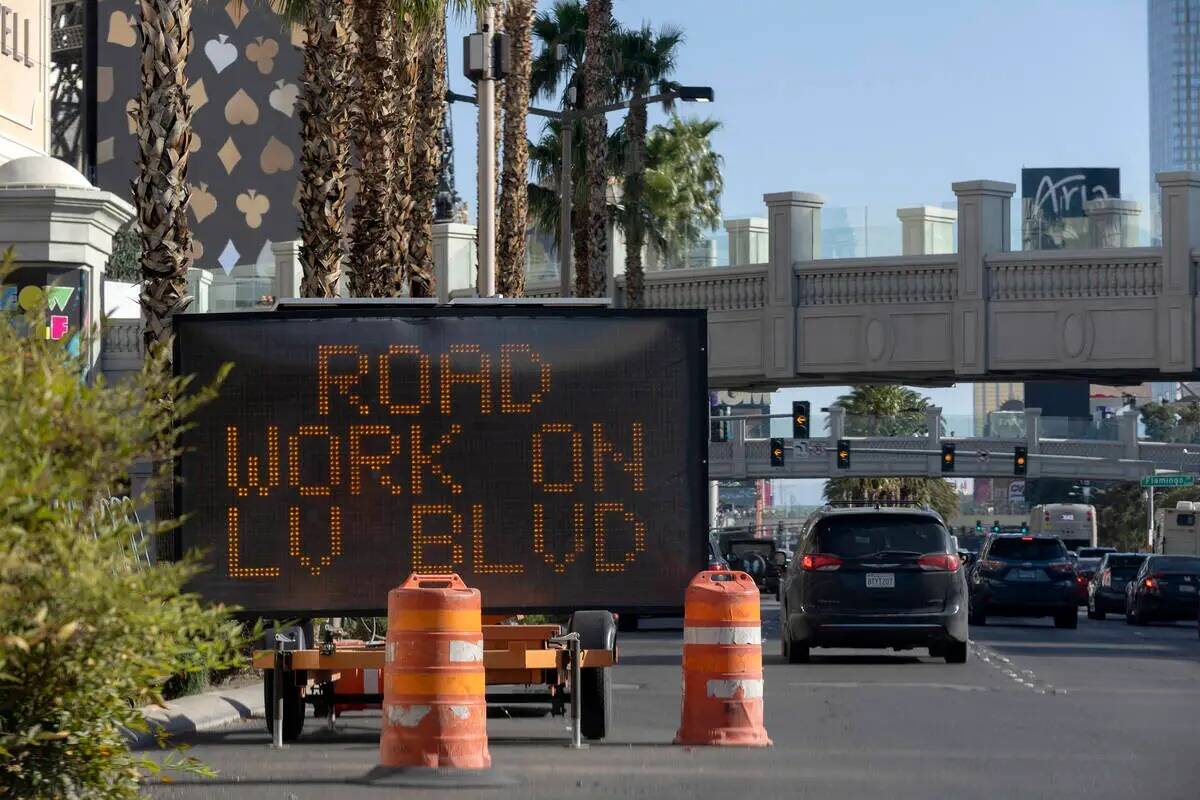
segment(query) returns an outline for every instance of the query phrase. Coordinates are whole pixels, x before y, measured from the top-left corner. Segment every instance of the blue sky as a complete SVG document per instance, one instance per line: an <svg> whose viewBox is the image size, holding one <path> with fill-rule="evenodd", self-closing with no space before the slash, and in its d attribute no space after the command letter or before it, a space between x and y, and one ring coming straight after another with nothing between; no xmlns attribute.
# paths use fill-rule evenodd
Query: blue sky
<svg viewBox="0 0 1200 800"><path fill-rule="evenodd" d="M821 193L830 206L870 206L872 217L894 218L894 208L923 204L937 205L953 199L951 182L981 178L1018 182L1022 166L1108 166L1120 168L1122 195L1149 207L1146 0L925 0L921 2L804 0L614 0L614 15L625 25L673 23L686 31L675 79L715 87L716 103L685 109L722 120L714 145L725 158L724 215L730 217L763 214L762 194L794 189ZM456 167L460 194L474 202L475 117L473 106L455 105ZM805 397L817 408L830 404L843 389L808 388L775 393L776 410L787 414L792 399ZM950 414L970 414L971 387L922 390ZM450 54L451 85L461 92L471 91L462 73L459 39L469 26L452 23Z"/></svg>

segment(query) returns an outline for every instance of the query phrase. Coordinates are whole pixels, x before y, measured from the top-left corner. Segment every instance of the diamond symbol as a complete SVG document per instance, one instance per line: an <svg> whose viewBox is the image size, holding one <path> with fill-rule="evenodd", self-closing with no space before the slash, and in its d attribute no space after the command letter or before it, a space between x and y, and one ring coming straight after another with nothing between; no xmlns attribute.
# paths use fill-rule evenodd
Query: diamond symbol
<svg viewBox="0 0 1200 800"><path fill-rule="evenodd" d="M206 105L209 99L204 82L202 77L188 87L186 91L191 102L193 112L197 111L205 105Z"/></svg>
<svg viewBox="0 0 1200 800"><path fill-rule="evenodd" d="M228 276L236 266L240 257L240 253L233 244L231 240L227 240L227 243L218 258L218 263Z"/></svg>
<svg viewBox="0 0 1200 800"><path fill-rule="evenodd" d="M241 155L232 137L228 137L226 141L217 153L219 159L227 171L230 175L235 167L241 160Z"/></svg>
<svg viewBox="0 0 1200 800"><path fill-rule="evenodd" d="M229 0L224 8L235 28L238 28L245 17L248 13L248 4L242 0Z"/></svg>

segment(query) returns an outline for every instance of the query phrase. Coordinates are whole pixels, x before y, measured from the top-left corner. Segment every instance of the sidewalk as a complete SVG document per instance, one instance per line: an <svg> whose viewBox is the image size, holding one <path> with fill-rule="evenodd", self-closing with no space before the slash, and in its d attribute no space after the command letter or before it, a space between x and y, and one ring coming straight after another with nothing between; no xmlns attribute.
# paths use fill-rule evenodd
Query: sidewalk
<svg viewBox="0 0 1200 800"><path fill-rule="evenodd" d="M142 749L155 746L157 729L162 729L172 736L210 730L257 715L261 717L265 714L263 683L258 683L227 689L220 689L171 701L165 706L146 706L141 710L151 727L146 733L127 731L132 749Z"/></svg>

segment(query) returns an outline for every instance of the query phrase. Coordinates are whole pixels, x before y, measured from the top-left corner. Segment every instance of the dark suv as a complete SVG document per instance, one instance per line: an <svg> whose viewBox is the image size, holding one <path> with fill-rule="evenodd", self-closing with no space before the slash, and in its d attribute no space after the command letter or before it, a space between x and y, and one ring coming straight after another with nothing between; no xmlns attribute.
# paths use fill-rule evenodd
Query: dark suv
<svg viewBox="0 0 1200 800"><path fill-rule="evenodd" d="M998 535L990 537L970 573L970 624L985 625L988 616L1052 617L1057 628L1076 628L1078 623L1078 599L1075 568L1061 539L1049 536L1014 535Z"/></svg>
<svg viewBox="0 0 1200 800"><path fill-rule="evenodd" d="M930 655L954 663L966 662L968 633L966 591L961 563L948 530L935 512L911 508L825 508L808 517L781 591L781 634L783 653L790 663L808 662L811 647L929 648Z"/></svg>
<svg viewBox="0 0 1200 800"><path fill-rule="evenodd" d="M1127 584L1135 577L1142 564L1147 558L1146 554L1112 552L1105 555L1098 568L1088 584L1088 615L1089 619L1104 620L1107 613L1123 614L1125 608Z"/></svg>

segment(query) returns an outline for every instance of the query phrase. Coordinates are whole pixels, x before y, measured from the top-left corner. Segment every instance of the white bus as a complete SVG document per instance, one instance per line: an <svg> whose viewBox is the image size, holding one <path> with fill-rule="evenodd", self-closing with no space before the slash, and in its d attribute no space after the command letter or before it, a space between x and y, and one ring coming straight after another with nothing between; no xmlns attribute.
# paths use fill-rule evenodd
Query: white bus
<svg viewBox="0 0 1200 800"><path fill-rule="evenodd" d="M1029 533L1058 536L1069 550L1076 551L1082 547L1097 547L1097 525L1095 507L1083 504L1055 503L1035 506L1030 513Z"/></svg>
<svg viewBox="0 0 1200 800"><path fill-rule="evenodd" d="M1160 554L1181 555L1200 555L1200 529L1197 525L1197 515L1200 511L1200 503L1185 501L1178 501L1175 508L1165 508L1157 510L1155 516L1154 542L1153 551Z"/></svg>

